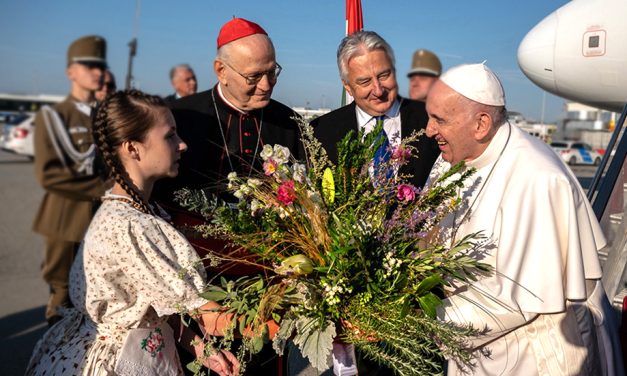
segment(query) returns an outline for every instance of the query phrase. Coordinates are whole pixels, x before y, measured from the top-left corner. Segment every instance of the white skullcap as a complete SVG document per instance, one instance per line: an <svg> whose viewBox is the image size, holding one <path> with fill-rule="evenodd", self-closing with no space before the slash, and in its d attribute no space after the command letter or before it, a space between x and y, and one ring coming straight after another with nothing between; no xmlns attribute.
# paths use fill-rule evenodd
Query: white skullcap
<svg viewBox="0 0 627 376"><path fill-rule="evenodd" d="M443 82L458 93L469 99L482 104L493 106L505 106L505 98L502 86L498 78L484 63L478 64L467 64L461 65L451 68L443 74L440 78Z"/></svg>

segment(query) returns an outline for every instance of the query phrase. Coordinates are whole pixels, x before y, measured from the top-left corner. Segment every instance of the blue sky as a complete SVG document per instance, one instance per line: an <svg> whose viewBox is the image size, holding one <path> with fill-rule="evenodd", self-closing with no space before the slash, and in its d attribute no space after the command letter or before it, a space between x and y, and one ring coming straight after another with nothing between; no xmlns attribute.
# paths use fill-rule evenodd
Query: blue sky
<svg viewBox="0 0 627 376"><path fill-rule="evenodd" d="M336 48L344 34L345 2L341 0L296 1L292 0L170 1L142 0L138 28L138 53L132 65L137 87L148 92L163 95L171 93L168 75L169 67L186 61L196 70L200 91L211 87L215 82L212 66L219 27L234 15L252 20L264 27L271 37L277 50L277 60L284 68L274 92L274 98L290 106L339 107L341 88L335 58ZM508 110L521 112L528 118L540 120L545 96L544 121L556 121L562 116L564 100L551 94L545 94L523 75L516 62L516 51L524 35L543 18L567 2L563 0L500 1L492 0L456 1L362 0L365 29L376 31L389 42L395 51L400 94L407 95L407 73L413 51L418 48L430 49L440 56L445 69L463 63L475 63L485 61L501 77L506 93ZM128 64L128 43L133 36L136 2L132 0L57 0L0 0L0 57L0 92L66 94L70 88L65 76L66 52L69 42L83 35L96 34L104 36L108 42L108 60L119 86L123 86Z"/></svg>

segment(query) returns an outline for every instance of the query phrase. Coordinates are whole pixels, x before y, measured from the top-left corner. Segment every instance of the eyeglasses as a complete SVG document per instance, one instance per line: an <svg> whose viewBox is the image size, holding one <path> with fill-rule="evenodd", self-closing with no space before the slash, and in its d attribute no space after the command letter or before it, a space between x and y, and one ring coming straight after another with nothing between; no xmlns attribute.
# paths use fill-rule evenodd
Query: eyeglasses
<svg viewBox="0 0 627 376"><path fill-rule="evenodd" d="M222 61L225 65L232 69L234 72L238 74L245 79L248 85L255 85L260 82L265 74L270 82L275 82L282 70L282 68L277 62L273 69L267 71L261 72L245 75L239 72L234 68L228 64L226 62Z"/></svg>

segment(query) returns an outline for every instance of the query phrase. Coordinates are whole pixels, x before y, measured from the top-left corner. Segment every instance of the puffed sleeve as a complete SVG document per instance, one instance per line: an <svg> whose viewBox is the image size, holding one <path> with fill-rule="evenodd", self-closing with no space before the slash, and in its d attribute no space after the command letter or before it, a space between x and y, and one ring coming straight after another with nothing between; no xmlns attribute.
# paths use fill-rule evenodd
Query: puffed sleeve
<svg viewBox="0 0 627 376"><path fill-rule="evenodd" d="M138 300L147 301L155 310L159 316L167 315L175 313L181 308L191 310L199 307L208 301L198 296L204 288L206 277L203 267L194 249L176 229L160 218L152 217L144 217L139 221L129 221L128 228L122 241L128 245L132 254L128 257L128 266L133 272L127 274L134 277L137 288Z"/></svg>

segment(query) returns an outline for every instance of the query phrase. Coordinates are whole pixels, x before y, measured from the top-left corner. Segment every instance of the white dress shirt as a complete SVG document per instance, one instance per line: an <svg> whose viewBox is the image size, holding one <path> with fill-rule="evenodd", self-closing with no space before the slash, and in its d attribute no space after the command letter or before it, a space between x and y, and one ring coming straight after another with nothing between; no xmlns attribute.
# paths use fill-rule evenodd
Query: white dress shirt
<svg viewBox="0 0 627 376"><path fill-rule="evenodd" d="M401 130L400 101L396 99L390 109L384 114L384 129L391 145L395 146L399 145L402 137ZM365 133L367 134L372 131L376 124L376 116L369 115L358 106L355 106L356 110L358 129L359 130L365 129Z"/></svg>

